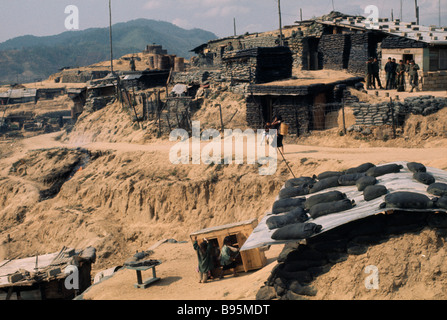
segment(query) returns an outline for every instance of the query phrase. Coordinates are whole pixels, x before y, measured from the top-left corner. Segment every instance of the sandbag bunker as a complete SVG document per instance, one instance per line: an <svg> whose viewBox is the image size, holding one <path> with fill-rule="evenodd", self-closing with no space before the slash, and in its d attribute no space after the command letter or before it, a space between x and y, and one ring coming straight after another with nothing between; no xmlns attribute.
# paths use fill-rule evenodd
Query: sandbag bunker
<svg viewBox="0 0 447 320"><path fill-rule="evenodd" d="M241 250L246 250L267 245L286 243L306 239L356 220L380 213L391 213L395 211L414 212L447 212L447 172L439 169L425 167L423 163L409 162L396 162L377 165L370 163L365 163L357 167L350 168L344 171L329 171L310 177L300 177L287 180L273 204L271 211L267 212L259 224L248 238Z"/></svg>

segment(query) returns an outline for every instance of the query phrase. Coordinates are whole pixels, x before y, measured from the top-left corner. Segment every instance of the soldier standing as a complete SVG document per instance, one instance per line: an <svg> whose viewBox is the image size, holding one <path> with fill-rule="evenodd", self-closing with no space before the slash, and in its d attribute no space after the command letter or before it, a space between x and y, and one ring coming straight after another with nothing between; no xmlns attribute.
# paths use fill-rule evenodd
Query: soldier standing
<svg viewBox="0 0 447 320"><path fill-rule="evenodd" d="M371 89L372 71L372 58L369 58L366 63L366 82L367 90Z"/></svg>
<svg viewBox="0 0 447 320"><path fill-rule="evenodd" d="M418 70L420 69L417 63L416 65L414 60L411 60L408 73L410 78L411 92L416 88L416 91L418 91Z"/></svg>
<svg viewBox="0 0 447 320"><path fill-rule="evenodd" d="M375 90L376 88L376 87L375 83L377 79L377 83L380 89L383 89L383 87L382 87L379 75L380 69L379 63L376 57L373 61L372 64L372 80Z"/></svg>
<svg viewBox="0 0 447 320"><path fill-rule="evenodd" d="M398 65L396 69L397 79L397 91L405 91L405 76L406 66L403 61L404 60L400 60Z"/></svg>

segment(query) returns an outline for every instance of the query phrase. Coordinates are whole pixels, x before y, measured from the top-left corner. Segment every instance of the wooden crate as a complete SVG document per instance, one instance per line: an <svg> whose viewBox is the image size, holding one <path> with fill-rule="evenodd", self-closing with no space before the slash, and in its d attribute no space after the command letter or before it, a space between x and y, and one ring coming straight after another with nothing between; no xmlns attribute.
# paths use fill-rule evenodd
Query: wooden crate
<svg viewBox="0 0 447 320"><path fill-rule="evenodd" d="M219 250L223 245L224 238L228 236L234 236L236 239L234 246L241 248L254 229L257 225L257 219L254 219L246 221L225 225L203 229L192 233L190 235L192 242L196 236L199 244L203 241L204 238L211 240L217 240L219 245ZM260 269L266 265L266 258L264 252L257 248L249 250L241 251L240 254L242 264L241 264L235 269L239 272L243 270L246 272L252 270Z"/></svg>

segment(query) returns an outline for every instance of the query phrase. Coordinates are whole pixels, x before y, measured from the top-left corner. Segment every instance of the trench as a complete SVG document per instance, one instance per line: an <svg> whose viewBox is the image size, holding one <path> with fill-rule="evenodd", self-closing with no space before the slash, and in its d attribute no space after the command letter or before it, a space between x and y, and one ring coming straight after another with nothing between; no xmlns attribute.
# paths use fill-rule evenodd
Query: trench
<svg viewBox="0 0 447 320"><path fill-rule="evenodd" d="M51 187L47 189L40 191L40 200L38 201L43 201L47 200L52 199L58 195L62 187L65 183L69 181L81 170L85 169L91 160L91 154L87 149L78 148L77 151L80 151L82 155L79 160L74 163L64 170L60 172L53 177L52 176L52 181L46 181L52 183Z"/></svg>

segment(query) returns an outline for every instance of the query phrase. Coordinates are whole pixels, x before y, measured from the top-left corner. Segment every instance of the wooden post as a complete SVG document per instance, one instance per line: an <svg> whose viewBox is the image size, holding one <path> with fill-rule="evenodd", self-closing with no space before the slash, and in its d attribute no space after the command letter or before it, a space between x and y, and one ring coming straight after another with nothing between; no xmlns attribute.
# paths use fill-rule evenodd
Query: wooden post
<svg viewBox="0 0 447 320"><path fill-rule="evenodd" d="M224 130L224 126L222 112L221 106L222 105L218 104L220 113L221 127L221 131L223 134Z"/></svg>
<svg viewBox="0 0 447 320"><path fill-rule="evenodd" d="M345 110L344 105L345 107L344 99L342 99L342 108L343 124L343 133L346 135L347 132L346 131L345 114Z"/></svg>
<svg viewBox="0 0 447 320"><path fill-rule="evenodd" d="M169 130L170 133L172 131L171 128L169 117L169 111L166 115L166 119L168 124Z"/></svg>
<svg viewBox="0 0 447 320"><path fill-rule="evenodd" d="M390 98L390 102L389 106L390 105L392 122L393 138L394 140L396 137L396 131L395 124L394 109L394 105L392 101L392 98Z"/></svg>

